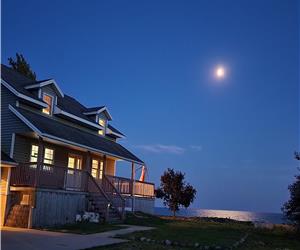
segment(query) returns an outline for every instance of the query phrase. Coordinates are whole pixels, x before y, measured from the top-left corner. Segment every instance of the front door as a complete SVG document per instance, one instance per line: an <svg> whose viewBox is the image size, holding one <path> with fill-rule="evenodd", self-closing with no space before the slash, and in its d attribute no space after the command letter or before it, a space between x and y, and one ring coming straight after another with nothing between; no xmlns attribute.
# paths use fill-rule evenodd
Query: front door
<svg viewBox="0 0 300 250"><path fill-rule="evenodd" d="M70 154L68 158L68 165L67 178L67 182L66 184L68 189L75 189L77 190L81 188L82 174L82 172L80 171L75 171L77 170L81 170L82 168L82 157L79 155Z"/></svg>
<svg viewBox="0 0 300 250"><path fill-rule="evenodd" d="M91 173L93 177L94 177L97 182L97 183L101 185L101 183L103 176L103 161L98 159L92 159L92 169Z"/></svg>

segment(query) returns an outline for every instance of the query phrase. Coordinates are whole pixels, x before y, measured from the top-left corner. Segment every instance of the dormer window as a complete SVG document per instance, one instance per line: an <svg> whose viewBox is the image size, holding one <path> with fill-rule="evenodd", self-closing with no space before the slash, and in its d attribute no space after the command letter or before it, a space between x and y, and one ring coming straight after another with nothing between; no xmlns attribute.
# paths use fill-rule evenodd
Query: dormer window
<svg viewBox="0 0 300 250"><path fill-rule="evenodd" d="M47 107L42 110L43 113L50 115L52 115L53 107L53 100L54 98L50 95L44 93L43 96L43 100L46 104L47 102Z"/></svg>
<svg viewBox="0 0 300 250"><path fill-rule="evenodd" d="M106 120L99 118L99 119L98 121L99 125L100 125L105 128L105 124L106 126L105 121Z"/></svg>

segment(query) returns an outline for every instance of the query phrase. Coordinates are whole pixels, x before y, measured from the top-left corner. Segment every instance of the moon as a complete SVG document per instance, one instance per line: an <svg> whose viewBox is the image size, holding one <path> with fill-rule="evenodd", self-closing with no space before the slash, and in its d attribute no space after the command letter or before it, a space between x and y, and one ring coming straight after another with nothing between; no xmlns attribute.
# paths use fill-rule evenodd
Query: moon
<svg viewBox="0 0 300 250"><path fill-rule="evenodd" d="M216 67L215 71L215 75L217 79L223 79L225 77L226 73L226 71L224 67L223 66L219 66L217 67Z"/></svg>

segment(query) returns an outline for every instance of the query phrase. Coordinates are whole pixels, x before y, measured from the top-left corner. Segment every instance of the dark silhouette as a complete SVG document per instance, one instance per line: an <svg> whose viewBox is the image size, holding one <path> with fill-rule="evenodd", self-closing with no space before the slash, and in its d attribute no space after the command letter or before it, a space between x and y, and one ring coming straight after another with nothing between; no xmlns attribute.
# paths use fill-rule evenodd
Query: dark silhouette
<svg viewBox="0 0 300 250"><path fill-rule="evenodd" d="M300 229L300 174L295 176L296 177L296 181L288 187L288 188L290 192L290 200L284 204L282 210L287 218L291 221L297 225L298 229ZM300 160L300 153L298 152L295 153L295 158L298 160Z"/></svg>
<svg viewBox="0 0 300 250"><path fill-rule="evenodd" d="M31 70L29 63L28 64L25 58L24 58L22 54L20 54L16 53L16 59L10 58L12 57L8 58L8 60L9 64L12 68L28 78L29 78L35 81L36 79L36 73Z"/></svg>
<svg viewBox="0 0 300 250"><path fill-rule="evenodd" d="M156 197L164 200L164 205L168 206L173 213L174 218L176 213L179 209L180 205L186 208L190 206L190 204L195 200L196 191L192 186L184 181L185 175L179 171L175 171L168 168L161 177L161 182L160 187L156 191Z"/></svg>

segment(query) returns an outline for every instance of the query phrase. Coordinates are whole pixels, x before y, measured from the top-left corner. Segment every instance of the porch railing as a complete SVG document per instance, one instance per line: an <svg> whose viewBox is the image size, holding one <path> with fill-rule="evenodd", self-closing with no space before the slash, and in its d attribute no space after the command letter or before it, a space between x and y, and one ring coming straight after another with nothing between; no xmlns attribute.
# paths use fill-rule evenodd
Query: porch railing
<svg viewBox="0 0 300 250"><path fill-rule="evenodd" d="M86 171L47 164L27 163L20 163L17 167L12 169L10 182L12 186L21 186L36 187L60 189L64 189L80 191L90 191L91 185L95 187L94 183L89 182L89 178L92 178L90 174ZM114 201L116 206L119 207L123 201L121 195L132 195L147 197L154 197L154 183L142 182L122 177L106 175L104 175L100 183L97 182L108 196L114 196ZM97 191L97 187L93 188Z"/></svg>
<svg viewBox="0 0 300 250"><path fill-rule="evenodd" d="M19 186L38 187L60 189L66 189L80 191L86 191L88 178L85 171L81 170L68 168L59 166L55 166L50 164L44 164L44 163L40 165L36 163L23 163L18 165L19 166L13 169L12 168L10 184L13 186Z"/></svg>
<svg viewBox="0 0 300 250"><path fill-rule="evenodd" d="M134 195L138 196L149 197L154 197L154 184L152 183L147 182L143 182L122 177L106 175L106 176L119 192L123 195L131 195L131 193Z"/></svg>

